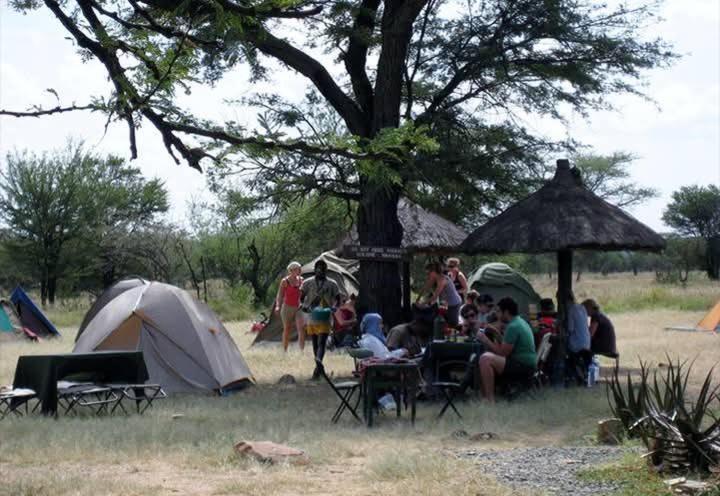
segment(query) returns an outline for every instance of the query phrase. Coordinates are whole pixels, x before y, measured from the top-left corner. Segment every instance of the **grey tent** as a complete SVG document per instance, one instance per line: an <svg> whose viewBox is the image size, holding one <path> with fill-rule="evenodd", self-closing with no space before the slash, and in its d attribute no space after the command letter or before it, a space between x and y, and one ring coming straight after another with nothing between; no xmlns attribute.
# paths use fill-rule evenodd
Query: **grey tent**
<svg viewBox="0 0 720 496"><path fill-rule="evenodd" d="M482 294L490 294L496 303L503 297L511 297L518 303L521 314L528 318L530 304L539 305L540 297L535 291L529 281L521 274L504 263L489 263L482 266L469 277L468 286Z"/></svg>
<svg viewBox="0 0 720 496"><path fill-rule="evenodd" d="M218 392L243 386L253 379L252 375L233 339L213 311L203 303L196 300L185 291L174 286L157 282L149 282L134 287L118 294L104 305L89 322L75 344L73 353L83 353L106 350L139 350L143 352L151 382L161 384L167 392Z"/></svg>
<svg viewBox="0 0 720 496"><path fill-rule="evenodd" d="M149 282L139 277L137 278L129 278L117 282L105 290L95 301L84 317L75 339L76 342L89 323L97 314L97 313L111 301L120 294L128 290L142 285L149 284Z"/></svg>
<svg viewBox="0 0 720 496"><path fill-rule="evenodd" d="M348 296L352 294L358 294L359 288L359 284L355 275L359 268L359 262L355 260L350 260L338 257L331 250L323 253L313 260L302 267L301 272L302 277L307 280L313 278L314 266L318 260L323 260L328 264L327 277L336 282L342 295ZM253 343L254 344L266 341L274 341L279 342L282 338L282 324L280 315L271 308L268 322L264 328L258 333ZM291 340L297 340L297 333L293 332L291 336Z"/></svg>

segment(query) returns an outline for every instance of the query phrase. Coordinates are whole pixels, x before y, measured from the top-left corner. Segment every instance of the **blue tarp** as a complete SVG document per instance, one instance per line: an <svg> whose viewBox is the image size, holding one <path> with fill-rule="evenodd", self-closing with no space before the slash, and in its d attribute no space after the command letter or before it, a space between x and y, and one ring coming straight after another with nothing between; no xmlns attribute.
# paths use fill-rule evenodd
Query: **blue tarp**
<svg viewBox="0 0 720 496"><path fill-rule="evenodd" d="M17 309L22 324L38 335L51 335L60 336L59 332L32 300L22 288L19 286L16 287L11 295L10 299ZM45 328L37 328L38 324ZM28 311L33 315L26 315Z"/></svg>

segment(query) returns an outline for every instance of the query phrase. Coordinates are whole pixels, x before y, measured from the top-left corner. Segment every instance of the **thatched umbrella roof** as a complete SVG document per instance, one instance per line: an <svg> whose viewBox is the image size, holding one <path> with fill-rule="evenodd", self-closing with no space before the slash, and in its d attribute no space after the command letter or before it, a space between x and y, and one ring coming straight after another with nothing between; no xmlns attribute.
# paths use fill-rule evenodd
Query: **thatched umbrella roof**
<svg viewBox="0 0 720 496"><path fill-rule="evenodd" d="M570 169L568 160L558 160L556 175L536 192L512 206L473 232L462 244L462 251L469 253L490 252L501 253L512 252L535 253L556 251L558 255L558 308L562 324L561 333L567 328L567 309L572 300L572 253L574 249L615 250L643 250L660 251L665 245L663 238L646 226L619 208L606 202L587 189L583 184L578 169ZM558 356L564 356L564 340L558 344ZM561 373L554 381L561 380Z"/></svg>
<svg viewBox="0 0 720 496"><path fill-rule="evenodd" d="M398 204L398 217L403 229L403 236L401 247L406 249L410 253L433 253L437 254L458 252L461 244L467 237L467 233L461 228L452 222L438 215L428 211L406 198L401 198ZM359 242L356 228L354 227L350 234L343 240L342 245L355 244Z"/></svg>
<svg viewBox="0 0 720 496"><path fill-rule="evenodd" d="M568 160L558 160L556 175L536 192L512 206L473 232L462 244L462 251L469 253L487 252L504 253L512 252L535 253L577 249L587 249L608 251L617 250L643 250L658 251L664 248L665 242L661 236L619 208L601 199L584 186L578 170L570 168Z"/></svg>

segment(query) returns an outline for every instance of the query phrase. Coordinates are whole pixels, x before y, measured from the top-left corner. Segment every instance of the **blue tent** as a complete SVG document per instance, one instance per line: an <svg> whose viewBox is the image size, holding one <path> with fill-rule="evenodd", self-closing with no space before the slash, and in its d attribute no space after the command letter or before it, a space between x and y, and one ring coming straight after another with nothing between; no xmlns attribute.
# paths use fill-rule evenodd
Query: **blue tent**
<svg viewBox="0 0 720 496"><path fill-rule="evenodd" d="M37 335L41 337L61 336L58 331L37 306L22 288L18 285L11 295L10 300L15 306L18 315L23 326L28 328Z"/></svg>

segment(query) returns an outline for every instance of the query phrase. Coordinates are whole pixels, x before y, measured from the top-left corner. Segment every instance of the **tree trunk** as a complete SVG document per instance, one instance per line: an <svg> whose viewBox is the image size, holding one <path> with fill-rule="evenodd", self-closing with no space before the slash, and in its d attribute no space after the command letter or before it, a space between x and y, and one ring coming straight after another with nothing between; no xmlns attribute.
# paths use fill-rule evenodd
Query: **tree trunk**
<svg viewBox="0 0 720 496"><path fill-rule="evenodd" d="M40 282L41 300L41 304L43 307L47 305L47 276L43 275Z"/></svg>
<svg viewBox="0 0 720 496"><path fill-rule="evenodd" d="M715 236L715 237L708 239L706 245L706 270L708 277L712 280L716 280L720 279L720 236Z"/></svg>
<svg viewBox="0 0 720 496"><path fill-rule="evenodd" d="M400 272L398 262L386 262L363 260L360 263L360 285L359 308L366 311L379 313L388 328L402 321L402 297ZM375 188L367 187L359 203L357 216L358 222L358 233L360 244L364 246L377 246L400 247L403 233L397 214L399 191L386 188Z"/></svg>
<svg viewBox="0 0 720 496"><path fill-rule="evenodd" d="M57 282L57 277L54 275L50 275L48 278L47 289L48 303L52 306L54 305L55 301Z"/></svg>
<svg viewBox="0 0 720 496"><path fill-rule="evenodd" d="M102 280L103 288L106 289L110 287L114 283L115 279L115 269L116 269L114 261L109 258L108 257L102 267Z"/></svg>

